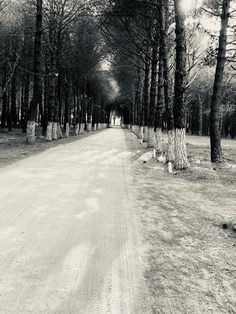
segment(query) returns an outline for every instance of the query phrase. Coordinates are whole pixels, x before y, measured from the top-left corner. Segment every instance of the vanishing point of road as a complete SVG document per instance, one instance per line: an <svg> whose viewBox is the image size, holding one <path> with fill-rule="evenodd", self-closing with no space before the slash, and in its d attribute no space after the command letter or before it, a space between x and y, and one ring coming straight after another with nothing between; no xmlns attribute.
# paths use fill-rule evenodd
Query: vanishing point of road
<svg viewBox="0 0 236 314"><path fill-rule="evenodd" d="M131 186L130 153L125 142L125 130L115 128L105 130L71 143L57 146L35 156L27 158L0 170L0 313L8 314L29 313L59 313L63 314L124 313L148 313L144 298L144 283L142 277L142 263L139 251L140 243L134 198Z"/></svg>

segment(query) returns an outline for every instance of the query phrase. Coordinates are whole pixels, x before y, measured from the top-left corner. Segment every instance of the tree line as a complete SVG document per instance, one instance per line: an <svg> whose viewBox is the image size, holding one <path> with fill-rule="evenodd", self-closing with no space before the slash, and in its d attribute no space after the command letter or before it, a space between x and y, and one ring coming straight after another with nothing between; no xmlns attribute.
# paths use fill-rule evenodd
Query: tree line
<svg viewBox="0 0 236 314"><path fill-rule="evenodd" d="M36 142L35 132L37 124L42 126L42 133L47 141L55 140L62 137L62 131L66 137L70 134L70 125L74 126L74 135L104 127L109 122L109 114L110 88L108 75L102 70L101 65L106 53L106 48L99 29L98 11L100 3L94 0L81 1L67 0L35 0L18 3L11 3L2 1L2 19L0 27L0 33L3 43L0 50L1 102L1 127L10 130L14 127L21 127L26 134L26 141L29 145Z"/></svg>
<svg viewBox="0 0 236 314"><path fill-rule="evenodd" d="M211 135L211 160L216 163L223 160L221 136L236 136L235 77L235 46L236 42L234 16L236 8L233 0L214 1L210 0L192 1L180 0L23 0L19 3L2 0L0 5L0 32L2 43L0 50L1 128L21 127L26 134L26 141L29 145L36 142L36 126L40 125L46 140L51 141L71 133L71 125L75 135L108 126L113 108L122 115L124 124L132 129L139 138L147 142L148 147L155 147L157 154L163 154L162 140L163 130L167 131L168 137L167 161L174 163L177 169L183 169L188 167L185 132L201 135Z"/></svg>
<svg viewBox="0 0 236 314"><path fill-rule="evenodd" d="M221 136L230 136L234 138L236 129L235 82L235 43L236 43L234 18L235 14L235 4L231 0L213 1L158 0L152 1L144 1L118 0L109 7L103 21L103 33L114 53L111 59L113 70L121 90L121 106L124 113L124 124L130 126L139 138L147 142L148 147L155 147L158 154L163 154L162 141L162 131L167 129L168 137L167 161L174 162L176 169L183 169L188 167L185 135L187 131L193 134L210 135L211 141L211 159L214 163L224 160L221 145ZM213 24L213 28L207 24Z"/></svg>

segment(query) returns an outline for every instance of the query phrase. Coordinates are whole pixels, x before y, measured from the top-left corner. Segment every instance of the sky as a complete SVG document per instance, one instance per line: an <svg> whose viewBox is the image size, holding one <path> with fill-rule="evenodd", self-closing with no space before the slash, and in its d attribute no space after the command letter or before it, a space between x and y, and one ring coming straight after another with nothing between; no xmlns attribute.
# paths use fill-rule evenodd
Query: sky
<svg viewBox="0 0 236 314"><path fill-rule="evenodd" d="M107 78L110 85L110 95L109 95L111 99L113 99L117 97L119 93L119 86L116 80L110 75ZM109 60L110 56L107 58L103 59L103 61L101 63L101 71L105 72L104 73L108 72L109 73L111 69L111 62Z"/></svg>
<svg viewBox="0 0 236 314"><path fill-rule="evenodd" d="M181 6L184 12L186 12L186 13L192 10L199 8L202 4L203 0L181 0Z"/></svg>

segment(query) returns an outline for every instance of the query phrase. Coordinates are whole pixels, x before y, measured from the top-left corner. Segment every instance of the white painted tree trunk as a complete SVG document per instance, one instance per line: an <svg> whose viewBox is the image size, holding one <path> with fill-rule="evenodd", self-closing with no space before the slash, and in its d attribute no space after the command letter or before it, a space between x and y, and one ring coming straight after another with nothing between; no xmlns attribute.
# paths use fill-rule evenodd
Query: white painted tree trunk
<svg viewBox="0 0 236 314"><path fill-rule="evenodd" d="M77 122L75 129L75 136L78 136L79 135L79 131L81 130L79 130L80 128L79 122L78 124Z"/></svg>
<svg viewBox="0 0 236 314"><path fill-rule="evenodd" d="M27 128L26 143L29 144L35 144L35 121L28 121L27 124Z"/></svg>
<svg viewBox="0 0 236 314"><path fill-rule="evenodd" d="M61 127L59 123L57 123L57 137L58 139L62 139L63 137L63 135Z"/></svg>
<svg viewBox="0 0 236 314"><path fill-rule="evenodd" d="M95 125L94 123L93 131L96 131L97 129L96 123Z"/></svg>
<svg viewBox="0 0 236 314"><path fill-rule="evenodd" d="M174 150L175 144L175 135L174 130L169 130L168 133L168 137L167 154L167 162L169 162L173 163L175 159L175 154Z"/></svg>
<svg viewBox="0 0 236 314"><path fill-rule="evenodd" d="M92 131L92 123L88 123L87 126L87 131L90 132Z"/></svg>
<svg viewBox="0 0 236 314"><path fill-rule="evenodd" d="M156 140L155 135L154 129L153 127L148 129L148 134L147 147L149 148L153 148L155 145Z"/></svg>
<svg viewBox="0 0 236 314"><path fill-rule="evenodd" d="M52 140L57 140L58 138L58 126L57 122L53 122L52 131Z"/></svg>
<svg viewBox="0 0 236 314"><path fill-rule="evenodd" d="M84 132L85 124L83 122L80 126L80 132L78 133L83 134Z"/></svg>
<svg viewBox="0 0 236 314"><path fill-rule="evenodd" d="M169 173L173 173L173 167L172 162L168 162L168 171Z"/></svg>
<svg viewBox="0 0 236 314"><path fill-rule="evenodd" d="M53 122L49 122L47 126L46 137L46 141L52 141L52 136Z"/></svg>
<svg viewBox="0 0 236 314"><path fill-rule="evenodd" d="M143 141L146 142L148 141L148 127L146 126L144 126L144 132Z"/></svg>
<svg viewBox="0 0 236 314"><path fill-rule="evenodd" d="M144 130L143 126L140 126L139 129L139 133L138 138L141 140L143 140L144 134Z"/></svg>
<svg viewBox="0 0 236 314"><path fill-rule="evenodd" d="M175 129L175 161L174 166L175 164L175 169L179 170L186 169L190 166L189 165L187 158L186 136L186 132L185 128L181 128L183 129Z"/></svg>
<svg viewBox="0 0 236 314"><path fill-rule="evenodd" d="M70 125L67 121L66 126L65 136L68 138L70 133ZM77 135L78 135L78 134L77 133Z"/></svg>
<svg viewBox="0 0 236 314"><path fill-rule="evenodd" d="M163 151L163 141L162 130L161 128L157 128L156 131L156 141L155 148L157 157L158 155L162 155Z"/></svg>

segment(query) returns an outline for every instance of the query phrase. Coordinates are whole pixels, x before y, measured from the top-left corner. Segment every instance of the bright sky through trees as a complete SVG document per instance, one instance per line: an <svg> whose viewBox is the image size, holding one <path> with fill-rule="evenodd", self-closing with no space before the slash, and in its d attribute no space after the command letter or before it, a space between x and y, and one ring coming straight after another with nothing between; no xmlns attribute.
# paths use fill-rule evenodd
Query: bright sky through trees
<svg viewBox="0 0 236 314"><path fill-rule="evenodd" d="M110 63L109 58L105 58L101 63L101 71L108 74L107 78L108 80L109 86L110 84L110 90L109 88L110 93L109 95L111 99L113 99L118 96L119 91L119 87L117 82L111 74L109 73L111 69L111 61Z"/></svg>
<svg viewBox="0 0 236 314"><path fill-rule="evenodd" d="M181 6L184 11L187 12L200 7L203 1L204 0L182 0L181 2Z"/></svg>

